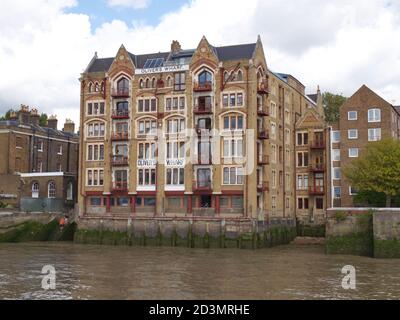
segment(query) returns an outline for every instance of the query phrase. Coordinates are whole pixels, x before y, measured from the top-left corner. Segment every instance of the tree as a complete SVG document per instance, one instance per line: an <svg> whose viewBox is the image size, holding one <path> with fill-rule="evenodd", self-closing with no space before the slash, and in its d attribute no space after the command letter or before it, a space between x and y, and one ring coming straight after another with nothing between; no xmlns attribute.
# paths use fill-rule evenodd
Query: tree
<svg viewBox="0 0 400 320"><path fill-rule="evenodd" d="M346 102L347 98L342 95L338 94L334 94L329 92L324 92L322 98L323 98L323 102L325 113L325 117L326 121L330 124L336 123L339 120L340 116L340 107Z"/></svg>
<svg viewBox="0 0 400 320"><path fill-rule="evenodd" d="M0 120L9 120L10 118L11 113L15 110L12 109L9 109L5 114L5 115L0 117Z"/></svg>
<svg viewBox="0 0 400 320"><path fill-rule="evenodd" d="M362 193L368 192L383 193L386 198L386 207L391 207L392 199L400 194L400 142L392 139L385 139L378 142L372 142L368 143L365 149L359 158L353 161L349 167L344 169L344 173L352 185Z"/></svg>
<svg viewBox="0 0 400 320"><path fill-rule="evenodd" d="M47 126L47 121L48 117L46 113L42 113L40 116L39 121L39 125L43 127Z"/></svg>

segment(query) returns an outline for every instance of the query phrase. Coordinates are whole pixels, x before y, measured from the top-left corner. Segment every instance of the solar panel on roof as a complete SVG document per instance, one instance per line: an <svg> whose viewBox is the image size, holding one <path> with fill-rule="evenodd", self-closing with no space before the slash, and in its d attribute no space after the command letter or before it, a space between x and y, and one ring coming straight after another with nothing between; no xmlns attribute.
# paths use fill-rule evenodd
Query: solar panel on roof
<svg viewBox="0 0 400 320"><path fill-rule="evenodd" d="M163 58L159 58L156 60L155 67L156 68L157 68L163 65L164 60Z"/></svg>
<svg viewBox="0 0 400 320"><path fill-rule="evenodd" d="M157 68L163 65L164 61L164 59L162 58L158 58L156 59L147 59L145 64L143 68L145 69L150 68Z"/></svg>
<svg viewBox="0 0 400 320"><path fill-rule="evenodd" d="M147 60L143 68L146 68L144 69L149 68L150 65L153 59L147 59Z"/></svg>

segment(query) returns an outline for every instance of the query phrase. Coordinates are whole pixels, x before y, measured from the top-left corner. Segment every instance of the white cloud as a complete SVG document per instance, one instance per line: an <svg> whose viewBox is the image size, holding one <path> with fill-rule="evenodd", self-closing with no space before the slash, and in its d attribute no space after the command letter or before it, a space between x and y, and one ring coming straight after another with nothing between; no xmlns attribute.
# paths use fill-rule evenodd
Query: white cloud
<svg viewBox="0 0 400 320"><path fill-rule="evenodd" d="M127 7L135 9L140 9L148 7L151 1L149 0L107 0L108 5L112 7Z"/></svg>
<svg viewBox="0 0 400 320"><path fill-rule="evenodd" d="M290 73L308 86L309 91L313 91L319 83L322 89L349 95L365 83L389 101L395 100L400 103L400 16L394 5L384 0L355 0L350 2L346 0L333 0L329 2L316 0L296 0L286 1L283 7L278 0L263 1L259 0L195 0L162 17L157 25L153 26L136 21L131 25L117 19L104 24L92 32L89 16L81 14L67 14L63 10L76 4L76 0L28 0L3 0L0 15L0 69L2 73L0 80L0 112L23 103L38 107L45 112L58 114L60 124L68 117L78 122L79 116L79 77L96 51L102 57L115 55L122 42L131 53L167 51L173 39L179 40L184 48L195 48L204 34L214 46L255 42L258 33L262 36L268 64L271 70Z"/></svg>

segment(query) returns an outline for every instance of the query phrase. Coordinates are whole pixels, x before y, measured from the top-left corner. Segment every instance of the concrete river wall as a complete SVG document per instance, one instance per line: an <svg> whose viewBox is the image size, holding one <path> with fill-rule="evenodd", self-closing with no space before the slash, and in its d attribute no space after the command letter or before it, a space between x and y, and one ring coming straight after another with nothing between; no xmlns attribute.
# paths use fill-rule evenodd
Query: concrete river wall
<svg viewBox="0 0 400 320"><path fill-rule="evenodd" d="M328 254L346 254L375 257L376 258L400 258L400 209L377 209L373 210L359 209L337 209L333 210L329 210L328 214L326 230L326 250Z"/></svg>

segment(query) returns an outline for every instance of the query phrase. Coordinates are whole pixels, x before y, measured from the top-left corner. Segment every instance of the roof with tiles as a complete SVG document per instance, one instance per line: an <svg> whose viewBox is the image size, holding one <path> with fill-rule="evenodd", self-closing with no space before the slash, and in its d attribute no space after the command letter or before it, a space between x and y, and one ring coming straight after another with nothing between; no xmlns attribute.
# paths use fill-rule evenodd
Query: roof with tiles
<svg viewBox="0 0 400 320"><path fill-rule="evenodd" d="M21 127L29 129L36 132L40 132L47 135L55 137L56 136L66 138L78 138L79 136L78 134L74 133L67 132L60 130L56 130L52 128L39 126L40 125L30 124L24 124L22 123L18 120L4 120L0 121L0 126L7 127L14 127L16 128Z"/></svg>

